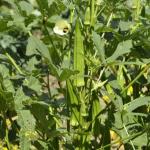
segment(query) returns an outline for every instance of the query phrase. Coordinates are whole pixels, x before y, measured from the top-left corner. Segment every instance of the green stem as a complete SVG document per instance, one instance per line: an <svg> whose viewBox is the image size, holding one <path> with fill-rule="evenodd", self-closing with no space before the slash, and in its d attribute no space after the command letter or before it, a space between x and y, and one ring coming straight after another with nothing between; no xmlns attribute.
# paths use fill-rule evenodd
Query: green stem
<svg viewBox="0 0 150 150"><path fill-rule="evenodd" d="M109 26L113 16L113 13L111 13L107 22L106 27L108 27ZM105 33L106 32L104 32L101 37L102 39L104 37Z"/></svg>
<svg viewBox="0 0 150 150"><path fill-rule="evenodd" d="M16 69L20 74L24 75L24 74L16 63L14 59L6 52L5 54L10 61Z"/></svg>
<svg viewBox="0 0 150 150"><path fill-rule="evenodd" d="M12 64L21 75L25 75L21 70L17 64L16 63L14 59L6 52L5 54ZM28 83L28 79L27 81L26 77L24 81L27 83Z"/></svg>
<svg viewBox="0 0 150 150"><path fill-rule="evenodd" d="M131 137L127 137L123 139L121 139L121 143L122 142L124 142L125 145L126 141L128 142L128 140L134 139L134 138L139 136L143 134L146 130L144 130L142 131L130 136ZM102 147L97 150L104 150L104 149L113 145L119 142L120 142L120 139L118 139L114 141L113 142Z"/></svg>
<svg viewBox="0 0 150 150"><path fill-rule="evenodd" d="M10 145L8 135L8 128L6 126L6 134L5 139L8 149L8 150L12 150L10 148Z"/></svg>
<svg viewBox="0 0 150 150"><path fill-rule="evenodd" d="M106 6L107 5L104 5L99 12L96 13L96 17L98 17L104 9Z"/></svg>
<svg viewBox="0 0 150 150"><path fill-rule="evenodd" d="M123 127L128 137L130 137L130 136L127 129L125 125L123 123ZM135 150L134 144L133 144L132 140L129 140L133 149L134 150Z"/></svg>
<svg viewBox="0 0 150 150"><path fill-rule="evenodd" d="M8 150L10 150L10 144L8 135L9 131L7 130L9 130L7 125L6 120L7 117L5 111L3 114L2 112L2 117L6 128L5 129L5 139L4 137Z"/></svg>
<svg viewBox="0 0 150 150"><path fill-rule="evenodd" d="M123 94L133 83L134 85L134 81L135 83L143 74L150 66L150 64L148 64L136 77L136 78L129 83L122 91L121 94Z"/></svg>
<svg viewBox="0 0 150 150"><path fill-rule="evenodd" d="M47 87L50 100L52 97L50 86L49 74L49 70L47 76Z"/></svg>

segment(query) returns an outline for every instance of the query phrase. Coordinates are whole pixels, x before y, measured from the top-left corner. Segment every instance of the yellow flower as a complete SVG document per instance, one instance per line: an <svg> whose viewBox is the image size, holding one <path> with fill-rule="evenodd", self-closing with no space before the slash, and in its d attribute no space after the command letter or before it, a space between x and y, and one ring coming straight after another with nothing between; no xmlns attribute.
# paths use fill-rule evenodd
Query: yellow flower
<svg viewBox="0 0 150 150"><path fill-rule="evenodd" d="M107 103L111 102L110 101L109 97L106 95L105 95L101 98Z"/></svg>
<svg viewBox="0 0 150 150"><path fill-rule="evenodd" d="M129 95L129 96L133 94L133 88L134 87L130 86L127 91L127 95Z"/></svg>

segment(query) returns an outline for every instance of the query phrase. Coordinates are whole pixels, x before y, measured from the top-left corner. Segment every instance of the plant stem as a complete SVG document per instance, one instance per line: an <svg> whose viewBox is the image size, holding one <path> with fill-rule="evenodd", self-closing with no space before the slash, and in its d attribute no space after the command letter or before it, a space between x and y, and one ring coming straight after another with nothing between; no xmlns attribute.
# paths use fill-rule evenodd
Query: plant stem
<svg viewBox="0 0 150 150"><path fill-rule="evenodd" d="M133 83L134 85L134 81L135 83L143 74L150 66L150 64L148 64L136 77L136 78L129 83L122 91L121 94L123 94Z"/></svg>
<svg viewBox="0 0 150 150"><path fill-rule="evenodd" d="M16 69L20 74L24 75L24 74L16 63L14 59L6 52L5 54L10 61Z"/></svg>
<svg viewBox="0 0 150 150"><path fill-rule="evenodd" d="M142 131L130 136L131 137L127 137L121 140L122 142L127 143L124 141L132 139L133 139L138 136L142 135L145 131L144 129L143 131ZM115 144L121 141L119 140L121 139L119 139L115 140L115 141L100 148L97 150L103 150L108 147L110 147L110 146ZM128 142L129 141L127 141L127 142Z"/></svg>
<svg viewBox="0 0 150 150"><path fill-rule="evenodd" d="M128 137L130 137L130 136L127 129L125 125L123 123L123 127ZM134 144L133 144L132 140L129 140L133 149L134 150L135 150Z"/></svg>
<svg viewBox="0 0 150 150"><path fill-rule="evenodd" d="M10 149L10 145L8 135L8 128L6 126L6 131L5 129L6 133L5 139L8 149L8 150L12 150Z"/></svg>
<svg viewBox="0 0 150 150"><path fill-rule="evenodd" d="M50 83L49 76L49 72L48 70L47 79L47 87L50 100L52 96L51 94Z"/></svg>
<svg viewBox="0 0 150 150"><path fill-rule="evenodd" d="M112 11L107 22L106 27L108 27L109 26L113 16L113 12ZM105 33L103 33L101 37L102 38L104 38Z"/></svg>

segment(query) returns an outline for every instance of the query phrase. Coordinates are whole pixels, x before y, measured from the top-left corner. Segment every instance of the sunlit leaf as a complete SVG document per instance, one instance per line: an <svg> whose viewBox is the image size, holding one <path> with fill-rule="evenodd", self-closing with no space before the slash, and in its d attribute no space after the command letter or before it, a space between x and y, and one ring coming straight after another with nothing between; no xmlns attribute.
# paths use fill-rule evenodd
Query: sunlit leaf
<svg viewBox="0 0 150 150"><path fill-rule="evenodd" d="M107 60L107 62L113 61L117 59L119 56L124 56L122 55L130 53L132 46L132 41L130 40L126 40L128 41L124 41L118 44L117 48L113 54L112 53L112 57L111 55Z"/></svg>
<svg viewBox="0 0 150 150"><path fill-rule="evenodd" d="M150 102L150 97L146 96L148 97L141 97L134 100L124 105L124 109L130 112L144 105L147 105L147 107Z"/></svg>

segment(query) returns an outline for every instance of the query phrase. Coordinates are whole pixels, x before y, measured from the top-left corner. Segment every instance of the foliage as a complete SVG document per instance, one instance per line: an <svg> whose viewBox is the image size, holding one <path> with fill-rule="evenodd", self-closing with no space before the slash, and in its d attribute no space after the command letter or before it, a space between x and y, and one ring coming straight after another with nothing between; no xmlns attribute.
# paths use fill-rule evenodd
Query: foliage
<svg viewBox="0 0 150 150"><path fill-rule="evenodd" d="M150 43L150 0L57 0L1 0L0 3L0 149L16 150L17 149L26 150L30 149L49 150L67 149L72 150L110 149L118 147L118 149L150 149L150 127L149 123L150 99ZM53 32L53 28L55 24L62 16L71 24L71 31L67 34L63 36L58 35Z"/></svg>

